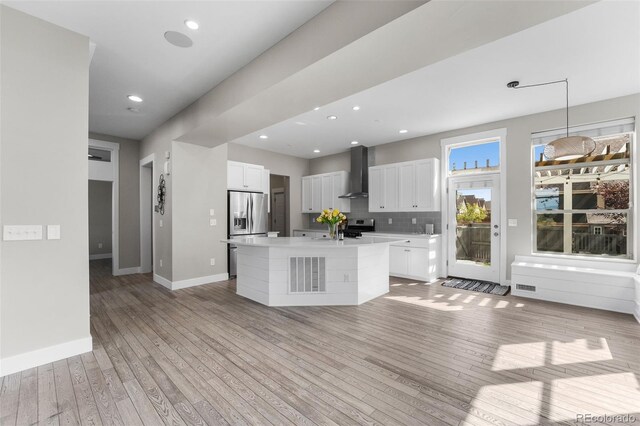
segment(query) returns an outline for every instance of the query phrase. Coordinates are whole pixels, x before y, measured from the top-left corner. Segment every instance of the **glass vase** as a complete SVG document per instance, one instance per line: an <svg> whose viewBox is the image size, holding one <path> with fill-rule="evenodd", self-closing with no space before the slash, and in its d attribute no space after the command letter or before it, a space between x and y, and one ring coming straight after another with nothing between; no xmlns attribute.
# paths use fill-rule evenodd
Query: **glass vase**
<svg viewBox="0 0 640 426"><path fill-rule="evenodd" d="M330 239L333 240L337 240L337 224L328 224L329 236Z"/></svg>

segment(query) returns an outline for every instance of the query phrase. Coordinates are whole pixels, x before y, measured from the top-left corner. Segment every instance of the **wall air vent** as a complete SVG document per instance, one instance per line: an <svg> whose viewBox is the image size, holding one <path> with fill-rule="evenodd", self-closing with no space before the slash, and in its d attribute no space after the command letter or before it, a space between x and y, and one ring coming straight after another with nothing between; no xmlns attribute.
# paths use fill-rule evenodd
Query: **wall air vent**
<svg viewBox="0 0 640 426"><path fill-rule="evenodd" d="M536 288L535 286L520 284L516 284L516 289L519 290L525 291L536 292Z"/></svg>
<svg viewBox="0 0 640 426"><path fill-rule="evenodd" d="M326 292L326 266L325 257L290 257L290 263L289 278L290 284L289 293L322 293Z"/></svg>

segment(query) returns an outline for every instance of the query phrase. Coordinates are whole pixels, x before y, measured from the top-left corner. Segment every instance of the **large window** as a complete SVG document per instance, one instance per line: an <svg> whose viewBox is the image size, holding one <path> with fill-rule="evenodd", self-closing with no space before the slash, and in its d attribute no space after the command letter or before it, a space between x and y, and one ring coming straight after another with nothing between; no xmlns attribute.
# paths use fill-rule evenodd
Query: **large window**
<svg viewBox="0 0 640 426"><path fill-rule="evenodd" d="M633 215L632 206L632 151L634 134L630 131L611 133L600 131L601 136L588 135L596 141L596 150L587 157L568 160L546 160L543 154L544 148L549 138L534 138L533 154L534 158L534 189L533 193L534 223L534 251L572 255L631 258L633 245L631 228ZM628 130L630 124L616 129Z"/></svg>

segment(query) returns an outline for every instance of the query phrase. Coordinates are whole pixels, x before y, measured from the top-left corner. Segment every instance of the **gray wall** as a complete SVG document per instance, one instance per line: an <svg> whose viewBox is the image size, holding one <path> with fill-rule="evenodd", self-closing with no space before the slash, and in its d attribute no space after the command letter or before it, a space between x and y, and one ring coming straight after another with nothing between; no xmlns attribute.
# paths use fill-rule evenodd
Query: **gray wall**
<svg viewBox="0 0 640 426"><path fill-rule="evenodd" d="M88 204L89 244L89 255L112 254L112 182L90 180L88 187Z"/></svg>
<svg viewBox="0 0 640 426"><path fill-rule="evenodd" d="M2 94L0 141L0 188L1 200L0 217L2 224L61 225L61 240L0 242L0 355L2 359L80 339L90 339L89 325L88 214L88 163L87 159L89 40L85 37L0 5L0 49L2 56L0 67L0 83Z"/></svg>
<svg viewBox="0 0 640 426"><path fill-rule="evenodd" d="M212 149L190 144L174 142L172 151L173 207L173 281L183 280L227 273L227 246L219 241L227 237L226 225L227 205L227 144ZM210 226L210 209L214 209L217 226ZM215 266L211 266L210 258L215 258Z"/></svg>
<svg viewBox="0 0 640 426"><path fill-rule="evenodd" d="M119 152L119 268L122 269L140 266L140 254L139 185L140 141L93 133L89 133L89 139L118 143L120 147Z"/></svg>
<svg viewBox="0 0 640 426"><path fill-rule="evenodd" d="M379 165L432 157L441 158L440 139L502 128L507 128L507 217L518 220L518 227L508 227L507 248L507 273L510 278L510 265L516 255L531 255L532 227L531 194L532 177L531 166L531 133L549 129L563 128L565 116L563 110L555 110L481 125L382 145L375 146L375 164ZM579 125L640 115L640 94L628 96L572 107L570 111L571 125ZM349 156L348 152L324 158L310 160L310 169L313 174L344 169L344 161ZM636 240L636 254L640 243Z"/></svg>
<svg viewBox="0 0 640 426"><path fill-rule="evenodd" d="M285 155L263 150L251 148L246 146L232 143L228 145L228 156L229 160L262 165L273 174L288 176L290 177L290 197L289 201L290 209L289 231L291 236L291 230L306 226L306 219L302 212L302 202L301 198L302 186L302 182L301 177L309 174L309 160Z"/></svg>

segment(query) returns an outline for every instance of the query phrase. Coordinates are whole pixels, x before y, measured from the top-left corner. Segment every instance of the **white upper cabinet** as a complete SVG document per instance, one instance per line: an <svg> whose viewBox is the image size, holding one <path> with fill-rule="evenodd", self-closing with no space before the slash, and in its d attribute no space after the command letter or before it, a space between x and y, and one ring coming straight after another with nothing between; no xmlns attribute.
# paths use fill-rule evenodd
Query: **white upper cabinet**
<svg viewBox="0 0 640 426"><path fill-rule="evenodd" d="M302 213L309 213L313 212L312 195L312 186L310 177L302 177Z"/></svg>
<svg viewBox="0 0 640 426"><path fill-rule="evenodd" d="M325 209L338 209L344 212L350 212L350 203L348 199L340 199L339 196L348 192L348 172L337 172L302 177L302 213L318 213Z"/></svg>
<svg viewBox="0 0 640 426"><path fill-rule="evenodd" d="M399 170L396 165L385 165L383 166L375 166L369 168L369 212L398 211L398 176Z"/></svg>
<svg viewBox="0 0 640 426"><path fill-rule="evenodd" d="M228 189L233 190L263 192L265 186L264 179L265 175L263 166L232 161L228 161L228 180L227 185Z"/></svg>
<svg viewBox="0 0 640 426"><path fill-rule="evenodd" d="M376 212L393 211L397 212L424 211L440 211L439 176L439 159L432 158L428 159L371 167L369 171L369 212Z"/></svg>

